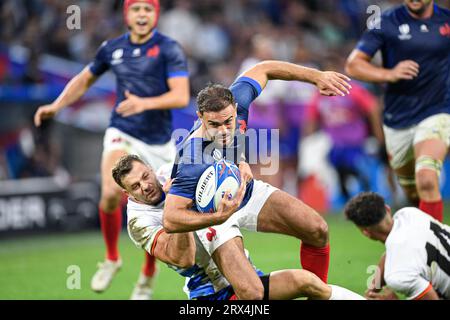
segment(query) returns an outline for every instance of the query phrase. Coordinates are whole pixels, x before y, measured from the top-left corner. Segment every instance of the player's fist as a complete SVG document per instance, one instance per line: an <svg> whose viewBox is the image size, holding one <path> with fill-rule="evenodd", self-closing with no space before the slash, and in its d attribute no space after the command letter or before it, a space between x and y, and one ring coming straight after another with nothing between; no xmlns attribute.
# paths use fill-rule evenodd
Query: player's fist
<svg viewBox="0 0 450 320"><path fill-rule="evenodd" d="M246 189L246 183L241 183L239 188L235 196L232 199L230 191L226 191L221 200L218 207L216 214L223 218L223 223L227 219L234 213L238 210L244 198Z"/></svg>
<svg viewBox="0 0 450 320"><path fill-rule="evenodd" d="M39 107L34 116L34 123L36 127L39 127L42 123L42 121L51 118L53 118L59 110L55 105L51 104L50 105L46 105Z"/></svg>
<svg viewBox="0 0 450 320"><path fill-rule="evenodd" d="M125 90L125 97L126 99L119 104L116 110L116 111L124 117L128 117L142 112L146 110L144 100L141 98L137 96L132 94L127 90L126 92Z"/></svg>
<svg viewBox="0 0 450 320"><path fill-rule="evenodd" d="M239 172L240 170L241 181L246 183L250 182L253 178L253 175L250 167L249 164L244 161L243 161L239 163Z"/></svg>
<svg viewBox="0 0 450 320"><path fill-rule="evenodd" d="M350 92L348 91L352 88L348 81L352 80L343 74L331 71L318 72L319 73L315 80L315 84L319 90L321 95L328 96L344 96Z"/></svg>
<svg viewBox="0 0 450 320"><path fill-rule="evenodd" d="M404 80L411 80L417 77L419 73L419 64L412 60L405 60L400 62L394 67L394 68L389 71L388 76L388 81L392 83L399 82L397 81Z"/></svg>

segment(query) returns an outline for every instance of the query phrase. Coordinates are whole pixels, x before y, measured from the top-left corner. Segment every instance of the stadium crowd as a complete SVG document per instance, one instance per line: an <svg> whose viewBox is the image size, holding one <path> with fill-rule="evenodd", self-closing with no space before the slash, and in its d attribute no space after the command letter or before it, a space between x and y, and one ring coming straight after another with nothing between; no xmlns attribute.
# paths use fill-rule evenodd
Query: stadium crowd
<svg viewBox="0 0 450 320"><path fill-rule="evenodd" d="M237 0L230 1L213 0L205 1L168 0L161 2L161 17L158 27L160 31L177 40L188 55L192 97L208 82L217 82L229 85L248 60L277 59L343 72L344 60L355 44L360 34L366 29L368 19L375 11L366 12L370 5L378 5L381 11L402 1L398 0ZM44 54L49 54L84 64L89 63L102 42L123 33L124 29L120 0L108 1L77 1L82 13L80 29L70 30L66 25L69 15L67 10L74 2L67 0L8 0L0 2L0 47L6 48L18 45L29 49L28 62L24 72L17 78L13 78L4 68L0 68L0 84L41 84L45 81L39 69L39 59ZM287 183L283 177L288 176L297 168L298 148L306 106L312 99L312 87L304 86L299 90L287 87L280 91L274 90L272 95L276 102L267 107L267 99L262 100L259 108L254 108L253 127L262 128L280 128L281 175L274 176L273 184L282 187ZM19 178L24 174L8 175L8 170L3 168L1 178ZM267 43L269 48L268 52L261 52L261 39ZM379 87L373 85L368 87L373 93L380 95ZM6 159L4 142L0 154L0 159ZM282 112L271 112L275 104ZM450 1L444 0L440 4L448 5ZM0 132L1 137L12 132Z"/></svg>

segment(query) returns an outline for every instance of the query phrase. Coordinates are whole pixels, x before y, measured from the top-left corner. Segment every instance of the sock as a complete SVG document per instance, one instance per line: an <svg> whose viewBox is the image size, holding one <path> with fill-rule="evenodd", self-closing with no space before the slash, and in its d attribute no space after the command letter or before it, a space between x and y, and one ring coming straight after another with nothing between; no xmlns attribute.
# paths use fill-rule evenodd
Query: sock
<svg viewBox="0 0 450 320"><path fill-rule="evenodd" d="M328 272L329 266L329 259L330 247L328 243L325 247L319 248L315 247L302 243L300 251L300 258L303 269L307 270L317 275L323 282L327 283Z"/></svg>
<svg viewBox="0 0 450 320"><path fill-rule="evenodd" d="M106 254L106 258L109 260L116 261L119 259L118 244L119 237L122 225L122 210L120 206L111 213L106 213L100 208L99 208L101 228L106 246L107 253Z"/></svg>
<svg viewBox="0 0 450 320"><path fill-rule="evenodd" d="M147 252L145 252L145 262L142 269L142 274L143 274L147 277L153 277L155 274L156 268L156 264L155 257L151 255Z"/></svg>
<svg viewBox="0 0 450 320"><path fill-rule="evenodd" d="M329 299L330 300L366 300L365 298L345 288L334 285L329 285L331 288L331 295Z"/></svg>
<svg viewBox="0 0 450 320"><path fill-rule="evenodd" d="M419 205L419 209L423 211L431 216L437 220L441 222L443 221L443 203L442 198L441 200L434 202L428 202L421 200L420 201Z"/></svg>

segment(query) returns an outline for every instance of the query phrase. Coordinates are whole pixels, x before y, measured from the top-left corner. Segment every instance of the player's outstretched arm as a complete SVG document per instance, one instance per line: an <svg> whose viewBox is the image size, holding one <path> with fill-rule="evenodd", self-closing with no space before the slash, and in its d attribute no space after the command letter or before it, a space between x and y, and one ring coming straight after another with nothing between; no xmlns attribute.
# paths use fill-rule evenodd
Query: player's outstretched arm
<svg viewBox="0 0 450 320"><path fill-rule="evenodd" d="M184 108L189 104L190 96L189 77L175 77L168 80L169 91L157 97L140 97L135 95L131 92L125 92L126 99L119 104L116 111L123 116L126 117L143 112L147 110L160 110L180 108Z"/></svg>
<svg viewBox="0 0 450 320"><path fill-rule="evenodd" d="M376 66L371 63L372 57L357 49L354 49L347 59L345 70L352 77L362 81L380 83L389 82L394 83L401 80L411 80L418 76L419 70L419 66L415 61L409 60L401 61L393 69L388 69Z"/></svg>
<svg viewBox="0 0 450 320"><path fill-rule="evenodd" d="M351 85L348 83L351 79L344 75L333 71L323 71L294 64L282 61L277 61L267 60L259 63L243 73L241 76L249 77L255 80L264 88L269 80L301 81L313 84L317 87L322 95L331 96L344 96L349 93L349 89L351 89Z"/></svg>
<svg viewBox="0 0 450 320"><path fill-rule="evenodd" d="M41 126L42 121L53 117L63 108L75 102L82 97L94 82L95 82L97 78L90 70L88 66L76 76L67 84L63 91L59 96L52 104L46 105L39 107L34 116L34 122L37 127Z"/></svg>
<svg viewBox="0 0 450 320"><path fill-rule="evenodd" d="M162 232L153 245L154 248L150 254L161 261L175 266L181 268L187 268L192 267L195 263L195 255L196 247L194 238L192 233L187 233L169 234Z"/></svg>

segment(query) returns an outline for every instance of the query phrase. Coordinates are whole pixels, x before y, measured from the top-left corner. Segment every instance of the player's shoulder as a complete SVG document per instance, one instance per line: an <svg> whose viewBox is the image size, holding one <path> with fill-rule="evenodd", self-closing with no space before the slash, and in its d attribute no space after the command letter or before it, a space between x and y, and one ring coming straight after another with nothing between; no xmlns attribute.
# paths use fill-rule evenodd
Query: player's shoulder
<svg viewBox="0 0 450 320"><path fill-rule="evenodd" d="M383 11L381 15L382 19L388 19L386 20L393 19L394 19L405 12L405 8L404 5L396 5L398 6L394 6Z"/></svg>
<svg viewBox="0 0 450 320"><path fill-rule="evenodd" d="M441 6L435 5L435 11L436 15L442 18L446 19L447 22L449 18L450 20L450 9L446 8Z"/></svg>
<svg viewBox="0 0 450 320"><path fill-rule="evenodd" d="M413 221L417 220L420 221L425 220L429 220L429 215L426 214L422 211L415 207L404 207L396 212L394 215L394 220L406 220Z"/></svg>

